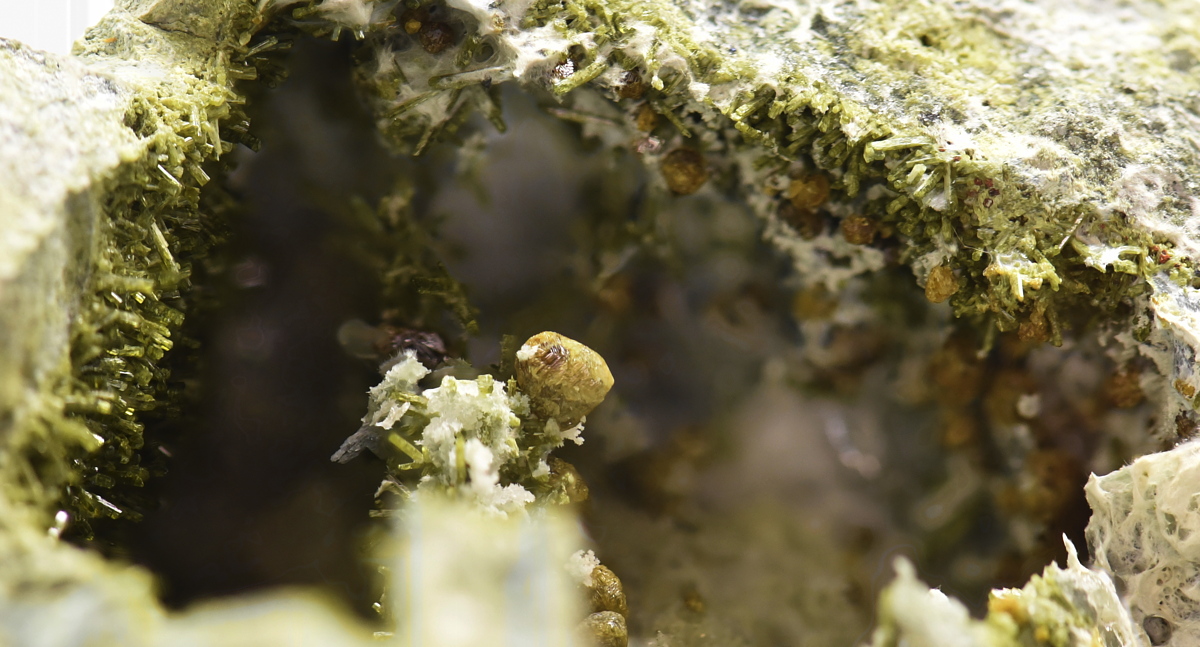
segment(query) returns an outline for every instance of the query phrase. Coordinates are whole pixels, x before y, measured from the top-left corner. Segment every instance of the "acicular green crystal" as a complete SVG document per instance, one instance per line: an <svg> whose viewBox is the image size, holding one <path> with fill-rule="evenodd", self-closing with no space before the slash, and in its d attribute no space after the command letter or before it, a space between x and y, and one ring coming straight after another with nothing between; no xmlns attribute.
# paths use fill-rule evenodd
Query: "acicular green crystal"
<svg viewBox="0 0 1200 647"><path fill-rule="evenodd" d="M29 366L39 383L33 398L7 391L4 408L11 411L6 460L26 462L6 470L7 475L26 474L27 486L45 488L32 502L45 510L60 500L77 529L86 529L89 517L139 517L137 490L149 475L140 464L144 413L169 411L178 391L163 360L178 345L193 271L220 233L220 193L203 198L201 191L233 144L220 125L245 121L233 82L254 68L246 47L258 24L255 13L241 2L218 3L201 13L182 13L169 2L129 4L97 25L72 59L55 60L11 42L4 45L9 118L36 126L4 140L4 160L12 165L3 198L14 221L8 284L34 290L42 305L12 308L34 318L7 324L13 343L30 343L25 331L40 330L56 339L41 358L22 360L18 350L7 354L6 370ZM62 263L62 276L18 274L52 262ZM148 61L135 60L130 53L151 49L162 56ZM154 21L167 21L174 31L162 31ZM42 165L52 160L61 165L57 170Z"/></svg>

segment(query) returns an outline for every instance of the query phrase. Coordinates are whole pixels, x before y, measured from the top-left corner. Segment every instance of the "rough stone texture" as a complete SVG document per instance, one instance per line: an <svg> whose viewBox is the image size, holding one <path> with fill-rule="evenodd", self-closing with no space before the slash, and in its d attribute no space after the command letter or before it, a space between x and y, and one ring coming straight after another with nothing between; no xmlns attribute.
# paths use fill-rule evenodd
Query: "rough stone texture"
<svg viewBox="0 0 1200 647"><path fill-rule="evenodd" d="M1200 503L1200 443L1190 442L1168 451L1144 457L1108 475L1090 478L1086 491L1094 513L1086 535L1097 565L1123 583L1122 597L1138 627L1145 627L1147 618L1159 617L1170 627L1169 640L1153 644L1190 645L1200 642L1200 591L1195 587L1200 575Z"/></svg>
<svg viewBox="0 0 1200 647"><path fill-rule="evenodd" d="M105 190L103 180L120 166L122 153L136 155L136 136L122 122L132 91L105 75L91 70L75 59L38 52L9 40L0 42L0 164L0 220L0 308L6 315L0 330L0 394L0 435L7 450L0 454L8 476L12 477L13 450L28 441L25 435L54 404L44 402L69 371L69 322L78 310L78 303L92 268L75 260L95 255L95 235ZM72 442L93 446L96 442L81 429L71 425Z"/></svg>
<svg viewBox="0 0 1200 647"><path fill-rule="evenodd" d="M119 8L93 30L79 57L60 57L0 39L0 313L0 591L0 643L27 645L303 644L349 646L367 638L364 628L347 631L347 622L325 604L295 595L217 605L174 618L159 606L151 577L141 569L106 561L97 554L61 542L57 537L71 516L53 506L64 497L63 485L80 483L79 460L103 442L77 413L92 403L76 380L72 351L80 350L80 327L96 324L91 311L97 289L124 296L133 291L154 302L171 277L170 248L180 254L179 237L161 230L154 279L148 280L112 255L114 219L127 229L141 230L133 215L109 210L123 206L116 196L133 191L153 213L153 206L184 207L154 190L143 169L170 166L181 137L171 123L157 129L166 102L189 113L193 120L221 118L226 79L213 79L208 93L195 91L207 82L196 76L215 68L203 54L228 58L228 45L209 28L204 39L163 32L133 18ZM173 2L156 2L138 7L161 16L177 16L176 25L190 24L202 17L228 31L253 9L244 2L205 3L205 13L179 13ZM172 195L188 193L178 178L165 191ZM222 142L215 140L201 159L218 154ZM154 322L126 317L123 321L146 327Z"/></svg>
<svg viewBox="0 0 1200 647"><path fill-rule="evenodd" d="M434 51L399 46L381 12L366 31L376 54L359 72L373 98L380 128L399 149L416 153L457 127L472 108L497 121L492 85L511 80L563 102L548 111L580 124L583 136L636 151L649 170L647 193L667 200L673 191L712 201L734 197L752 207L765 222L766 237L793 258L799 281L837 293L857 278L899 261L925 286L934 267L953 281L945 296L954 312L994 340L997 330L1039 342L1098 336L1120 364L1144 354L1159 371L1142 382L1155 404L1158 440L1193 434L1200 375L1195 369L1200 327L1195 278L1200 190L1196 144L1200 8L1192 2L1147 0L794 2L616 1L545 2L450 0L446 19L465 35L456 48ZM1137 640L1103 573L1086 575L1078 561L1039 580L1052 589L1075 576L1096 604L1045 610L1047 627L1062 615L1074 634L1049 636L1063 645L1087 639L1089 624L1108 617L1117 629L1095 639L1132 646ZM832 178L826 218L841 225L810 233L781 218L791 182L813 172ZM680 192L662 172L684 146L708 164L705 182ZM1131 450L1135 455L1156 441L1142 432Z"/></svg>

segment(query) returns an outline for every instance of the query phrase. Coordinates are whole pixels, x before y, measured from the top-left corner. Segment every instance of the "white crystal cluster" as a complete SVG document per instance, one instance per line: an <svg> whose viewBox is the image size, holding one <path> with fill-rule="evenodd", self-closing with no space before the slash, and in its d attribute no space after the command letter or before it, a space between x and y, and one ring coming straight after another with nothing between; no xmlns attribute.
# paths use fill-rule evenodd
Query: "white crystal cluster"
<svg viewBox="0 0 1200 647"><path fill-rule="evenodd" d="M369 399L368 412L362 420L365 425L377 426L385 430L391 430L394 426L411 408L412 402L408 399L397 398L397 394L417 394L417 383L431 372L417 360L414 353L408 352L386 372L383 380L368 391Z"/></svg>
<svg viewBox="0 0 1200 647"><path fill-rule="evenodd" d="M461 380L451 376L444 377L440 386L420 392L417 383L430 372L409 352L387 372L383 380L369 391L369 409L362 422L390 431L407 416L416 433L410 442L395 433L387 439L420 464L423 473L418 490L454 490L478 503L481 508L502 515L521 510L535 499L530 492L518 484L500 485L500 469L520 455L517 441L521 428L521 419L517 412L528 412L528 399L520 393L508 394L504 385L486 374L474 380Z"/></svg>
<svg viewBox="0 0 1200 647"><path fill-rule="evenodd" d="M595 555L593 550L579 550L572 554L567 563L566 569L572 580L577 582L586 587L591 587L593 583L592 573L601 564L599 559Z"/></svg>
<svg viewBox="0 0 1200 647"><path fill-rule="evenodd" d="M564 432L537 419L530 412L529 397L517 390L514 383L497 382L490 374L468 380L445 375L438 387L422 390L417 383L430 373L409 351L387 371L383 380L369 391L369 409L363 420L364 428L379 436L386 451L398 451L412 460L399 469L420 469L422 474L416 493L432 491L452 492L478 504L482 509L501 516L521 511L536 498L525 486L504 479L505 471L538 480L549 478L548 454L566 440L583 441L578 436L581 425Z"/></svg>
<svg viewBox="0 0 1200 647"><path fill-rule="evenodd" d="M421 488L440 486L459 489L485 509L503 514L521 510L535 499L533 495L519 484L500 485L500 468L517 458L520 452L517 441L521 430L521 419L515 411L528 411L528 399L521 393L507 394L504 384L495 382L491 375L484 375L472 381L446 376L439 387L424 392L430 423L425 427L419 443L427 450L431 467L421 481Z"/></svg>

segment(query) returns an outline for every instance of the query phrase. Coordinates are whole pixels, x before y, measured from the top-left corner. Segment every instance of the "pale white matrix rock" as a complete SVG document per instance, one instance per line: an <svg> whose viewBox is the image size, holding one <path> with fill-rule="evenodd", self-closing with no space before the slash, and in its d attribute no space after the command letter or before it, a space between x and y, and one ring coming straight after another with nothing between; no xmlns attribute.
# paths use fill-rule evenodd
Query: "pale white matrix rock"
<svg viewBox="0 0 1200 647"><path fill-rule="evenodd" d="M1200 474L1200 443L1192 441L1165 452L1145 456L1117 471L1101 477L1091 476L1085 492L1094 512L1086 534L1097 565L1124 583L1122 596L1138 626L1155 632L1158 640L1146 643L1182 646L1200 644Z"/></svg>

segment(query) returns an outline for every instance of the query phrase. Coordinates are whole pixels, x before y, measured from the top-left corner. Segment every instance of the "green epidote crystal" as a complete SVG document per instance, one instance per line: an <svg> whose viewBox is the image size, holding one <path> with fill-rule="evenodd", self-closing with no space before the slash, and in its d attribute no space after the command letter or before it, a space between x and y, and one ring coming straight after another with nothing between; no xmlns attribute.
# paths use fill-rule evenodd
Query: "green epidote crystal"
<svg viewBox="0 0 1200 647"><path fill-rule="evenodd" d="M235 80L256 76L247 54L258 15L243 1L207 4L203 13L165 2L125 3L95 27L72 58L56 58L7 41L3 47L3 101L7 134L0 143L7 176L0 197L8 224L4 275L6 319L3 399L6 477L15 481L9 495L41 507L50 519L58 500L71 520L84 524L91 517L138 517L129 489L141 486L149 473L140 463L143 412L170 408L175 397L163 359L179 342L192 269L217 237L219 204L200 192L232 146L229 134L245 127Z"/></svg>
<svg viewBox="0 0 1200 647"><path fill-rule="evenodd" d="M358 71L374 100L381 130L401 148L418 154L439 138L453 138L468 112L478 110L502 128L493 85L512 80L557 97L563 106L550 111L611 144L636 147L648 167L663 166L680 146L700 150L717 177L708 183L735 192L765 220L765 236L793 257L803 280L837 289L852 276L884 267L881 249L853 244L832 231L806 238L779 216L790 173L819 171L833 178L832 197L825 210L841 221L861 213L899 243L899 254L922 286L935 266L951 269L961 287L950 301L956 314L988 329L1015 330L1032 319L1057 344L1065 332L1116 319L1131 335L1124 342L1156 358L1175 389L1161 431L1168 436L1174 414L1191 409L1200 384L1187 363L1169 359L1196 354L1186 303L1194 301L1196 161L1192 135L1196 125L1197 6L1190 2L1081 3L969 2L752 2L457 2L434 19L416 5L400 18L416 30L410 42L399 36L392 2L328 2L294 10L295 15L318 16L363 35L374 53ZM420 46L420 25L434 21L462 35L457 48L432 53ZM663 118L648 135L636 129L642 101Z"/></svg>
<svg viewBox="0 0 1200 647"><path fill-rule="evenodd" d="M1200 7L1189 0L806 2L452 0L443 5L378 1L127 0L90 32L68 59L0 40L0 357L0 636L23 645L51 624L78 630L61 644L229 644L229 635L256 645L302 637L311 644L358 644L366 635L321 605L280 597L248 604L251 615L218 607L174 617L155 604L147 575L59 543L61 526L101 516L136 516L133 491L149 476L139 460L145 414L169 414L175 396L165 360L178 352L193 273L218 236L222 194L205 188L237 141L253 146L238 86L274 72L269 53L300 32L363 40L357 76L370 100L382 135L398 149L419 155L438 141L454 141L475 111L504 130L496 85L511 81L554 103L550 114L578 123L585 137L635 149L647 166L655 200L692 192L737 198L760 216L766 238L793 260L801 281L836 292L854 277L880 269L896 254L922 286L935 269L954 278L953 313L979 328L1009 332L1033 320L1051 342L1104 323L1107 337L1158 362L1159 431L1168 438L1189 417L1200 388L1195 258L1199 250L1196 132L1200 129ZM1021 589L996 593L987 619L971 620L962 606L920 585L907 565L882 598L874 645L1135 645L1162 638L1161 620L1179 636L1192 636L1193 605L1166 601L1143 574L1153 570L1122 541L1122 518L1143 515L1166 535L1163 559L1188 559L1191 505L1175 491L1159 505L1138 483L1172 487L1189 469L1162 457L1137 464L1091 485L1092 505L1105 516L1091 531L1100 567L1138 582L1122 607L1108 574L1085 569L1074 556ZM854 225L860 233L844 236L822 222L803 231L785 216L790 182L816 173L832 180L821 218ZM454 526L451 512L423 541L488 534L494 528ZM437 287L468 327L473 314L449 276ZM495 589L510 561L480 566L478 591ZM549 564L515 545L513 560ZM418 624L423 611L405 608L392 615ZM462 550L475 556L484 550L464 540Z"/></svg>
<svg viewBox="0 0 1200 647"><path fill-rule="evenodd" d="M91 31L72 58L49 55L10 41L0 41L0 219L0 307L4 311L0 337L0 565L0 640L8 644L164 644L165 612L158 606L150 578L142 570L110 563L58 541L63 526L86 528L89 517L138 515L125 504L148 474L139 464L143 412L171 407L174 397L162 359L175 349L188 300L189 272L214 240L216 202L199 191L232 148L231 136L243 119L233 81L255 74L248 57L258 14L245 2L184 3L123 3ZM177 624L178 633L211 642L216 623L197 627ZM308 617L314 636L328 634L328 612ZM277 613L305 616L298 599Z"/></svg>

